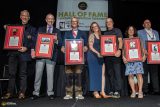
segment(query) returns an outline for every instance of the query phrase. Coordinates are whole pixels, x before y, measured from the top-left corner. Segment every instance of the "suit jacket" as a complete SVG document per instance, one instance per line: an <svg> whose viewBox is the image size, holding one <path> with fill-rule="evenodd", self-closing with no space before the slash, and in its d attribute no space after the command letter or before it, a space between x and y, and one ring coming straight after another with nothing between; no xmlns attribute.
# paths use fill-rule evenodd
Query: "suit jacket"
<svg viewBox="0 0 160 107"><path fill-rule="evenodd" d="M27 51L22 53L23 52L14 51L16 50L10 51L9 51L8 55L11 56L19 55L20 60L25 61L30 61L31 59L31 48L34 48L34 42L36 38L36 28L35 28L32 26L28 24L26 25L25 26L24 34L23 38L22 43L23 41L23 46L26 47L27 47ZM30 35L31 37L31 39L28 39L27 36Z"/></svg>
<svg viewBox="0 0 160 107"><path fill-rule="evenodd" d="M141 40L145 49L146 49L146 41L148 41L147 34L146 30L144 29L140 30L138 30L137 34L138 32L138 38L139 36ZM156 30L152 30L155 35L157 41L158 39L159 41L159 35L157 31Z"/></svg>
<svg viewBox="0 0 160 107"><path fill-rule="evenodd" d="M64 35L64 38L62 46L65 46L65 39L82 39L84 40L84 46L87 46L87 40L88 42L87 37L87 36L85 32L80 30L78 30L76 38L74 38L73 33L72 35L72 30L68 31L66 31Z"/></svg>
<svg viewBox="0 0 160 107"><path fill-rule="evenodd" d="M57 56L57 51L58 53L57 47L62 45L62 42L60 30L54 27L53 28L52 33L57 33L57 36L58 44L54 43L54 45L53 49L54 47L53 52L52 59L51 60L56 62ZM38 33L47 33L47 26L42 26L44 27L40 27L38 30Z"/></svg>

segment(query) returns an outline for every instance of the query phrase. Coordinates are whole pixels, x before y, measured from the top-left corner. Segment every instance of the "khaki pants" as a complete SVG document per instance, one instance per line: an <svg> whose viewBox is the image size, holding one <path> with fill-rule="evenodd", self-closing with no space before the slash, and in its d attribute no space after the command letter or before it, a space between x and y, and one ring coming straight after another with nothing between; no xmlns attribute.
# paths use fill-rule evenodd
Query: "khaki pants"
<svg viewBox="0 0 160 107"><path fill-rule="evenodd" d="M70 95L73 96L73 88L75 88L75 94L76 96L80 94L81 96L82 94L82 90L81 81L81 77L82 67L84 66L80 65L67 65L65 66L66 80L66 95ZM73 75L75 79L75 84L73 84Z"/></svg>

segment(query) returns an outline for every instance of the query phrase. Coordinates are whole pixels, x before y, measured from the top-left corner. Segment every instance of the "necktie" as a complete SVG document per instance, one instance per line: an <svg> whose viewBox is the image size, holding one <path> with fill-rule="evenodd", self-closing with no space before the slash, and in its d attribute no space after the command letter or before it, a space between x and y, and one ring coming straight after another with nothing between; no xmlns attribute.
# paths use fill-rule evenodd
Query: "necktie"
<svg viewBox="0 0 160 107"><path fill-rule="evenodd" d="M75 31L72 31L72 33L74 37L75 39L77 35Z"/></svg>
<svg viewBox="0 0 160 107"><path fill-rule="evenodd" d="M50 26L49 25L47 33L52 33L51 30L52 27Z"/></svg>

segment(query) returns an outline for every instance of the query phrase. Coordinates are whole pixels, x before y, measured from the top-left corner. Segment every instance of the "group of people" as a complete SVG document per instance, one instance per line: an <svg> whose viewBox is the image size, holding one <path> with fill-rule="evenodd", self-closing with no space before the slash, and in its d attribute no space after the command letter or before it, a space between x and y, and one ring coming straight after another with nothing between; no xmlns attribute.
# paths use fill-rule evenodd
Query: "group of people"
<svg viewBox="0 0 160 107"><path fill-rule="evenodd" d="M83 49L86 54L86 59L88 64L89 80L89 91L93 92L93 96L96 98L108 98L112 97L116 98L120 98L121 94L122 86L122 81L121 62L122 59L126 67L125 71L125 75L128 76L128 79L131 90L131 98L136 98L136 92L134 78L135 74L137 76L138 84L138 98L143 98L143 95L149 93L148 79L148 75L150 75L152 86L152 90L153 94L159 93L158 67L158 65L154 64L147 64L146 58L147 54L146 41L151 40L155 41L159 40L159 35L157 31L151 28L151 23L149 19L145 19L143 23L144 29L137 31L134 26L130 26L126 29L125 36L126 38L130 38L139 37L141 41L142 46L141 47L143 58L143 62L127 62L124 54L123 41L123 36L121 30L117 28L114 28L114 22L112 18L106 18L106 31L102 35L101 29L97 22L92 22L90 26L89 39L85 32L78 29L79 23L79 19L75 16L71 18L71 30L65 32L62 40L61 31L53 26L55 19L54 15L50 13L46 15L45 22L46 20L46 26L41 27L37 30L32 26L28 23L30 18L30 14L27 10L23 10L20 14L21 23L20 24L25 26L23 45L20 50L10 50L8 54L9 60L8 64L9 66L9 80L7 93L1 99L8 99L13 97L13 93L14 89L17 70L19 67L19 73L20 83L19 94L18 98L24 100L27 86L27 61L34 59L36 60L35 75L33 97L32 95L31 99L35 99L39 98L40 94L40 90L42 77L45 65L46 66L47 78L47 94L50 99L54 99L54 93L53 89L54 81L54 71L57 57L58 47L61 47L61 51L65 54L65 39L84 39L84 45ZM63 99L73 99L74 93L76 99L84 99L82 87L82 78L81 76L83 65L65 65L65 72L66 82L65 86L66 94ZM35 46L38 33L58 33L55 37L56 41L54 44L53 54L51 59L43 58L35 58ZM117 45L117 50L114 56L102 56L100 53L100 37L103 35L115 35L117 40L116 47ZM106 95L106 89L109 85L109 91ZM75 79L75 84L73 84L73 79Z"/></svg>

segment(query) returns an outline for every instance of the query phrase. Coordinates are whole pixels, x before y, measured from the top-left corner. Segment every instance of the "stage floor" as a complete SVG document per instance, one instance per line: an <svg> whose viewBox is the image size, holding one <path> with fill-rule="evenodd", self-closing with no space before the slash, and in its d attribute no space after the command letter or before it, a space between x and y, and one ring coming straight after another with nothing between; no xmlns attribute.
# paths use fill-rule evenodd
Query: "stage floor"
<svg viewBox="0 0 160 107"><path fill-rule="evenodd" d="M46 97L43 97L36 100L32 100L29 98L26 99L22 101L20 101L16 99L9 100L5 101L1 101L0 100L1 104L5 104L8 106L4 106L5 107L160 107L160 95L157 95L153 96L149 95L149 96L144 97L144 99L137 99L139 98L132 99L128 97L122 97L119 99L112 98L106 99L96 99L91 97L87 97L83 100L64 100L61 98L55 98L54 100L50 100ZM1 105L0 107L3 107L3 106Z"/></svg>

